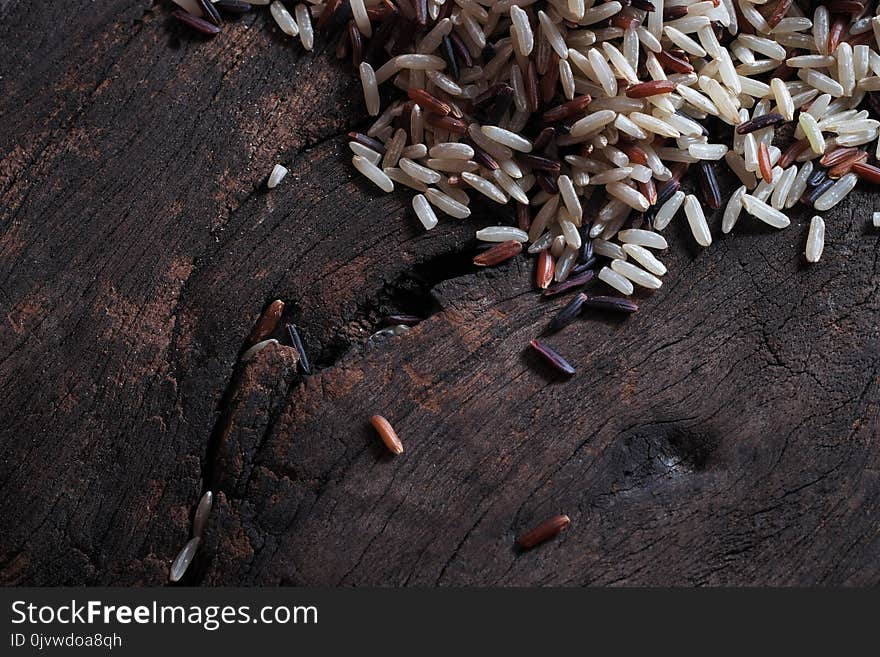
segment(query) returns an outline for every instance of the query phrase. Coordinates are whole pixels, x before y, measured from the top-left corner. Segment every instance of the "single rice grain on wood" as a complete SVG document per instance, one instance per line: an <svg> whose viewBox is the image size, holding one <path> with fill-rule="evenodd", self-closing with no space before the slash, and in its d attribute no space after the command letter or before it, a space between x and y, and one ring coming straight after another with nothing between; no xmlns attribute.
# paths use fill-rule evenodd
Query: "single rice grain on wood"
<svg viewBox="0 0 880 657"><path fill-rule="evenodd" d="M532 529L519 536L517 540L517 544L521 549L526 550L530 549L555 537L569 527L571 521L567 515L556 515L544 521Z"/></svg>
<svg viewBox="0 0 880 657"><path fill-rule="evenodd" d="M203 534L212 509L214 497L212 491L206 491L200 499L194 515L192 527L192 536L200 538Z"/></svg>
<svg viewBox="0 0 880 657"><path fill-rule="evenodd" d="M825 224L823 219L819 216L814 216L811 221L808 234L805 250L805 256L807 261L811 263L819 262L824 246Z"/></svg>
<svg viewBox="0 0 880 657"><path fill-rule="evenodd" d="M389 421L384 417L380 415L372 415L370 422L385 446L393 455L400 455L405 451L402 443Z"/></svg>
<svg viewBox="0 0 880 657"><path fill-rule="evenodd" d="M187 542L175 558L171 566L169 577L169 581L173 583L180 581L189 567L201 543L201 537L194 537Z"/></svg>
<svg viewBox="0 0 880 657"><path fill-rule="evenodd" d="M275 164L267 180L267 188L271 189L276 187L287 174L289 170L285 167L279 164Z"/></svg>

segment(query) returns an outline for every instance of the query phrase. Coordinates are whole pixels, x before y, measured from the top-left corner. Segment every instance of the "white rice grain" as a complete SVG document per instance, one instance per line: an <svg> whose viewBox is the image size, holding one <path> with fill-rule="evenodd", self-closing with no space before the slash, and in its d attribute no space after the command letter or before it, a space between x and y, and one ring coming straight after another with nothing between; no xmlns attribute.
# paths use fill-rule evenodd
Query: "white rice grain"
<svg viewBox="0 0 880 657"><path fill-rule="evenodd" d="M551 217L555 219L559 205L559 194L552 196L545 202L534 216L529 232L529 239L534 242L544 231L549 224Z"/></svg>
<svg viewBox="0 0 880 657"><path fill-rule="evenodd" d="M422 39L419 44L418 52L424 54L430 54L439 48L443 42L443 38L452 32L453 24L450 18L444 18L435 25Z"/></svg>
<svg viewBox="0 0 880 657"><path fill-rule="evenodd" d="M593 252L597 255L613 259L626 259L627 255L623 248L619 245L600 238L595 238L592 242Z"/></svg>
<svg viewBox="0 0 880 657"><path fill-rule="evenodd" d="M423 70L441 70L446 67L445 60L441 57L435 55L423 54L404 54L396 56L395 61L397 66L402 69Z"/></svg>
<svg viewBox="0 0 880 657"><path fill-rule="evenodd" d="M602 48L606 56L619 75L629 83L634 84L639 82L637 74L633 66L631 66L626 57L611 43L606 42L602 44Z"/></svg>
<svg viewBox="0 0 880 657"><path fill-rule="evenodd" d="M681 191L677 191L658 209L654 219L653 225L655 230L662 230L666 228L680 208L685 199L685 193Z"/></svg>
<svg viewBox="0 0 880 657"><path fill-rule="evenodd" d="M830 26L829 13L827 8L820 4L815 10L813 18L813 37L816 50L821 54L828 55L828 43Z"/></svg>
<svg viewBox="0 0 880 657"><path fill-rule="evenodd" d="M615 76L605 58L597 48L591 48L588 53L588 59L593 72L593 79L600 84L606 95L610 97L616 96L618 88Z"/></svg>
<svg viewBox="0 0 880 657"><path fill-rule="evenodd" d="M364 0L350 0L350 5L352 13L352 16L358 29L364 36L368 37L372 36L371 24L369 18L365 5Z"/></svg>
<svg viewBox="0 0 880 657"><path fill-rule="evenodd" d="M667 240L661 235L652 231L641 229L629 229L618 232L618 239L622 242L641 246L654 249L664 249L668 248Z"/></svg>
<svg viewBox="0 0 880 657"><path fill-rule="evenodd" d="M534 35L529 23L528 14L520 7L514 4L510 8L510 17L513 24L511 32L514 36L514 41L517 51L521 56L526 57L531 53L534 46Z"/></svg>
<svg viewBox="0 0 880 657"><path fill-rule="evenodd" d="M608 267L603 267L598 274L597 278L626 296L633 294L634 289L632 282L621 274Z"/></svg>
<svg viewBox="0 0 880 657"><path fill-rule="evenodd" d="M412 204L413 208L418 218L426 230L430 230L436 226L438 222L436 215L430 206L425 196L421 194L417 194L413 197Z"/></svg>
<svg viewBox="0 0 880 657"><path fill-rule="evenodd" d="M446 159L469 160L473 158L475 153L472 147L467 144L454 142L447 142L436 144L430 148L429 153L432 158Z"/></svg>
<svg viewBox="0 0 880 657"><path fill-rule="evenodd" d="M282 3L278 0L274 0L270 5L270 12L272 16L281 30L290 36L295 37L299 36L299 29L296 22L293 17Z"/></svg>
<svg viewBox="0 0 880 657"><path fill-rule="evenodd" d="M523 205L528 205L529 199L524 190L503 170L500 168L491 172L491 174L496 184L500 187L510 196Z"/></svg>
<svg viewBox="0 0 880 657"><path fill-rule="evenodd" d="M624 276L632 282L642 287L650 289L658 289L662 286L662 282L658 277L627 261L616 259L611 262L612 270Z"/></svg>
<svg viewBox="0 0 880 657"><path fill-rule="evenodd" d="M712 240L708 225L706 221L702 206L697 198L690 194L685 197L684 204L685 213L693 235L698 244L704 247L711 245Z"/></svg>
<svg viewBox="0 0 880 657"><path fill-rule="evenodd" d="M606 109L597 111L575 122L570 131L571 135L577 137L589 134L598 130L615 120L616 114L613 110Z"/></svg>
<svg viewBox="0 0 880 657"><path fill-rule="evenodd" d="M562 87L564 95L567 100L572 100L576 94L575 82L570 64L567 60L561 59L558 65L560 83Z"/></svg>
<svg viewBox="0 0 880 657"><path fill-rule="evenodd" d="M824 246L825 224L821 216L814 216L811 221L805 248L805 255L807 262L814 263L818 262L821 256Z"/></svg>
<svg viewBox="0 0 880 657"><path fill-rule="evenodd" d="M427 200L438 209L450 216L454 218L463 219L469 217L471 213L470 209L465 205L442 192L433 188L428 188L425 193Z"/></svg>
<svg viewBox="0 0 880 657"><path fill-rule="evenodd" d="M688 151L691 156L701 160L718 160L724 157L728 151L728 147L723 144L715 144L695 143L688 146Z"/></svg>
<svg viewBox="0 0 880 657"><path fill-rule="evenodd" d="M720 111L714 102L696 90L686 85L680 84L676 88L676 90L682 98L697 109L709 114L716 116L720 116Z"/></svg>
<svg viewBox="0 0 880 657"><path fill-rule="evenodd" d="M372 116L378 115L380 110L380 99L377 81L375 73L371 65L367 62L361 62L359 69L367 111Z"/></svg>
<svg viewBox="0 0 880 657"><path fill-rule="evenodd" d="M435 184L442 178L441 174L434 170L419 164L407 158L401 158L398 163L399 168L405 172L409 176L426 184Z"/></svg>
<svg viewBox="0 0 880 657"><path fill-rule="evenodd" d="M822 93L827 93L836 98L844 95L844 90L842 85L832 78L812 68L800 68L797 73L799 78Z"/></svg>
<svg viewBox="0 0 880 657"><path fill-rule="evenodd" d="M778 78L773 78L770 83L771 88L780 112L786 121L793 120L795 108L791 95L784 81Z"/></svg>
<svg viewBox="0 0 880 657"><path fill-rule="evenodd" d="M576 249L580 249L582 241L580 234L574 223L568 219L563 219L559 221L559 226L566 243L570 247Z"/></svg>
<svg viewBox="0 0 880 657"><path fill-rule="evenodd" d="M194 515L192 529L192 536L200 538L203 534L213 506L213 495L212 491L206 491L200 499Z"/></svg>
<svg viewBox="0 0 880 657"><path fill-rule="evenodd" d="M271 189L276 187L287 174L290 171L285 167L279 164L275 164L267 180L267 188Z"/></svg>
<svg viewBox="0 0 880 657"><path fill-rule="evenodd" d="M557 183L561 197L569 214L576 220L576 223L580 224L583 209L571 179L568 175L560 175L557 179Z"/></svg>
<svg viewBox="0 0 880 657"><path fill-rule="evenodd" d="M169 580L172 582L178 582L183 576L190 565L201 542L201 537L194 537L188 541L175 558L170 569Z"/></svg>
<svg viewBox="0 0 880 657"><path fill-rule="evenodd" d="M532 149L532 143L523 137L513 132L497 126L486 125L488 126L482 126L481 130L484 135L495 142L508 147L514 150L526 153L530 153Z"/></svg>
<svg viewBox="0 0 880 657"><path fill-rule="evenodd" d="M784 170L774 188L772 193L770 205L775 209L780 210L784 209L785 204L797 173L797 166L791 166Z"/></svg>
<svg viewBox="0 0 880 657"><path fill-rule="evenodd" d="M826 148L826 144L824 138L816 120L812 115L807 112L801 112L798 120L798 124L808 141L813 152L817 154L823 154Z"/></svg>
<svg viewBox="0 0 880 657"><path fill-rule="evenodd" d="M790 223L789 218L783 213L775 209L762 200L752 195L747 194L742 197L742 203L746 212L775 228L786 228Z"/></svg>
<svg viewBox="0 0 880 657"><path fill-rule="evenodd" d="M356 154L352 160L353 164L357 170L371 181L383 191L387 193L393 191L394 185L392 181L382 170L365 158Z"/></svg>
<svg viewBox="0 0 880 657"><path fill-rule="evenodd" d="M698 43L677 29L667 24L664 29L665 34L674 44L678 46L687 53L699 57L705 57L707 53L705 49ZM709 27L707 25L702 27Z"/></svg>
<svg viewBox="0 0 880 657"><path fill-rule="evenodd" d="M507 204L507 198L504 192L498 187L481 176L468 172L463 172L461 175L463 180L469 184L473 188L489 198L501 204Z"/></svg>
<svg viewBox="0 0 880 657"><path fill-rule="evenodd" d="M747 188L744 184L734 192L729 199L723 214L721 228L723 233L727 234L732 230L738 219L743 208L742 201L747 192Z"/></svg>
<svg viewBox="0 0 880 657"><path fill-rule="evenodd" d="M744 0L739 0L738 6L744 18L748 22L760 33L768 33L770 29L769 26L763 16L754 5Z"/></svg>
<svg viewBox="0 0 880 657"><path fill-rule="evenodd" d="M554 279L558 282L566 281L579 255L579 250L570 246L565 248L563 253L558 259L555 266Z"/></svg>
<svg viewBox="0 0 880 657"><path fill-rule="evenodd" d="M308 7L301 3L296 5L295 10L296 23L298 27L300 39L304 49L308 51L312 50L314 45L314 34Z"/></svg>
<svg viewBox="0 0 880 657"><path fill-rule="evenodd" d="M858 181L857 175L853 173L847 173L834 183L829 189L816 199L814 206L815 210L824 211L829 210L843 200L855 186Z"/></svg>
<svg viewBox="0 0 880 657"><path fill-rule="evenodd" d="M836 61L834 57L826 55L802 55L791 57L786 60L786 65L791 68L824 68L836 65Z"/></svg>
<svg viewBox="0 0 880 657"><path fill-rule="evenodd" d="M477 240L489 242L494 242L517 241L523 243L528 241L528 235L523 231L517 228L509 226L491 226L477 231L475 235Z"/></svg>
<svg viewBox="0 0 880 657"><path fill-rule="evenodd" d="M560 58L565 60L568 50L565 41L559 30L544 11L538 11L538 17L544 36Z"/></svg>
<svg viewBox="0 0 880 657"><path fill-rule="evenodd" d="M682 134L668 123L653 116L639 112L634 112L629 115L631 121L641 128L648 131L661 136L675 138L680 137Z"/></svg>
<svg viewBox="0 0 880 657"><path fill-rule="evenodd" d="M786 57L786 49L773 40L766 38L748 34L742 34L737 38L741 43L754 52L762 54L776 61L783 61Z"/></svg>
<svg viewBox="0 0 880 657"><path fill-rule="evenodd" d="M413 178L397 167L389 167L383 168L383 172L394 182L396 182L422 193L426 192L428 186L424 183Z"/></svg>
<svg viewBox="0 0 880 657"><path fill-rule="evenodd" d="M615 182L606 186L606 189L610 195L625 203L637 211L644 212L650 207L648 200L637 190L627 185L620 182Z"/></svg>
<svg viewBox="0 0 880 657"><path fill-rule="evenodd" d="M637 244L624 244L622 247L624 254L629 256L648 271L657 276L662 276L666 274L667 270L666 266L647 249Z"/></svg>
<svg viewBox="0 0 880 657"><path fill-rule="evenodd" d="M794 207L806 190L808 179L812 174L814 166L812 160L804 163L794 180L785 203L785 208L788 209Z"/></svg>

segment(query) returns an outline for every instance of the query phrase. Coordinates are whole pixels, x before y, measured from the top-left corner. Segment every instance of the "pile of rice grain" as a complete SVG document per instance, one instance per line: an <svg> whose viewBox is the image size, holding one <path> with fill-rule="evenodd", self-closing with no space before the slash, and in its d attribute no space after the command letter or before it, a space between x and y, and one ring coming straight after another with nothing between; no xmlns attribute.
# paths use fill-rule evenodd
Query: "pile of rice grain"
<svg viewBox="0 0 880 657"><path fill-rule="evenodd" d="M434 228L442 217L467 218L471 199L477 194L502 205L515 204L515 226L490 226L476 233L478 241L528 244L527 253L539 255L536 277L540 288L596 268L597 278L625 296L637 286L658 289L667 270L654 253L667 247L659 232L683 214L697 243L705 247L713 241L705 209L718 210L722 232L730 232L744 212L780 230L791 223L785 212L800 202L822 213L838 204L861 179L880 183L877 101L871 97L880 86L880 11L856 0L825 3L757 0L546 0L328 0L295 5L292 13L278 0L269 7L280 28L312 48L312 25L337 39L336 56L351 59L359 74L368 113L378 118L366 134L351 133L352 165L385 193L400 185L414 190L413 209L426 230ZM813 220L804 253L808 261L817 261L824 241L824 221ZM723 204L716 173L716 167L728 167L742 183ZM509 245L477 264L496 264L521 252ZM684 174L692 174L700 197L680 191ZM185 7L208 0L174 0Z"/></svg>

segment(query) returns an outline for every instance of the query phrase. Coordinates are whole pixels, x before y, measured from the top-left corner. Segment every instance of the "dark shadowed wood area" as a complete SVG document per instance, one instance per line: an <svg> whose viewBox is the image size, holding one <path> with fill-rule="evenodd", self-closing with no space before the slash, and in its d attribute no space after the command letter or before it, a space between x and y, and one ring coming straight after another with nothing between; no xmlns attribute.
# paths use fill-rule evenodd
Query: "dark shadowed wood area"
<svg viewBox="0 0 880 657"><path fill-rule="evenodd" d="M357 79L322 37L309 55L277 29L265 8L230 24L214 40L199 39L171 20L169 7L142 0L52 3L0 0L0 310L0 582L7 585L164 584L172 558L187 540L192 510L205 488L219 493L205 542L183 583L207 585L389 585L878 584L880 580L880 501L878 233L867 226L880 198L864 186L830 213L823 262L806 267L803 255L809 213L794 214L791 228L778 233L743 218L731 236L721 236L716 216L711 249L696 249L682 215L667 229L669 274L659 292L640 296L641 312L622 321L598 313L547 339L579 368L562 383L525 349L563 300L542 301L532 290L532 262L523 257L489 272L472 267L473 231L498 217L446 220L427 234L412 214L409 192L381 196L353 175L344 133L367 124ZM286 302L283 320L298 323L317 372L303 378L288 340L236 364L257 316L276 297ZM570 515L572 526L554 541L524 554L514 550L515 536L557 512ZM404 335L368 343L383 314L411 312L427 318ZM374 412L387 416L407 447L403 456L389 457L368 422ZM277 161L292 169L279 187L267 193L264 179Z"/></svg>

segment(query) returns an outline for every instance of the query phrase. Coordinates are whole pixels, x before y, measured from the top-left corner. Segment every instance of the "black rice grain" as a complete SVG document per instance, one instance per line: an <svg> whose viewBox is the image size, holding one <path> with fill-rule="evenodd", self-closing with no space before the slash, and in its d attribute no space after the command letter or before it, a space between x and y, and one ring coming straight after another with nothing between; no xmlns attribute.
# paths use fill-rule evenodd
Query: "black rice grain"
<svg viewBox="0 0 880 657"><path fill-rule="evenodd" d="M454 48L450 36L447 35L443 37L442 46L442 54L447 63L452 74L452 79L457 81L460 76L460 70Z"/></svg>
<svg viewBox="0 0 880 657"><path fill-rule="evenodd" d="M709 161L701 160L698 164L699 179L701 194L706 205L712 209L718 209L721 205L721 193L720 189L713 165Z"/></svg>
<svg viewBox="0 0 880 657"><path fill-rule="evenodd" d="M811 187L815 186L819 184L826 179L827 175L825 169L821 168L817 168L808 178L807 185Z"/></svg>
<svg viewBox="0 0 880 657"><path fill-rule="evenodd" d="M679 180L672 178L662 185L658 191L657 201L656 205L661 205L671 198L681 187Z"/></svg>
<svg viewBox="0 0 880 657"><path fill-rule="evenodd" d="M556 177L541 173L536 174L536 182L543 191L551 195L559 193L558 185L556 181Z"/></svg>
<svg viewBox="0 0 880 657"><path fill-rule="evenodd" d="M593 255L586 262L577 264L571 269L570 274L570 278L577 275L581 274L589 270L593 269L598 261L597 256Z"/></svg>
<svg viewBox="0 0 880 657"><path fill-rule="evenodd" d="M474 160L481 165L492 170L496 170L500 168L499 163L488 153L470 140L461 140L465 143L471 145L474 151Z"/></svg>
<svg viewBox="0 0 880 657"><path fill-rule="evenodd" d="M586 270L572 274L564 281L553 284L543 291L543 297L552 297L560 295L573 290L581 288L591 281L595 277L595 273L591 268Z"/></svg>
<svg viewBox="0 0 880 657"><path fill-rule="evenodd" d="M530 61L528 67L523 73L527 102L527 108L530 113L534 113L538 111L539 107L538 82L538 74L534 62Z"/></svg>
<svg viewBox="0 0 880 657"><path fill-rule="evenodd" d="M575 371L574 367L567 362L564 358L553 349L536 339L530 341L531 347L550 365L559 372L566 375L573 375Z"/></svg>
<svg viewBox="0 0 880 657"><path fill-rule="evenodd" d="M801 198L802 202L807 205L811 205L826 191L833 185L835 184L835 181L829 178L824 180L817 185L807 190Z"/></svg>
<svg viewBox="0 0 880 657"><path fill-rule="evenodd" d="M351 59L354 67L358 67L363 60L363 42L360 31L357 26L354 20L350 20L348 24L347 32L351 50Z"/></svg>
<svg viewBox="0 0 880 657"><path fill-rule="evenodd" d="M592 296L588 296L583 305L584 308L588 308L614 311L626 313L634 313L638 311L638 305L634 302L628 299L610 296L601 296L603 295Z"/></svg>
<svg viewBox="0 0 880 657"><path fill-rule="evenodd" d="M205 35L214 36L220 32L220 28L216 25L206 20L194 16L183 10L173 10L172 15L182 23Z"/></svg>
<svg viewBox="0 0 880 657"><path fill-rule="evenodd" d="M545 127L533 141L533 152L537 152L544 151L551 143L555 137L555 130L551 127Z"/></svg>
<svg viewBox="0 0 880 657"><path fill-rule="evenodd" d="M212 4L220 11L232 14L242 14L250 12L253 9L251 4L242 0L218 0Z"/></svg>
<svg viewBox="0 0 880 657"><path fill-rule="evenodd" d="M781 114L773 113L768 113L744 122L736 127L736 133L742 135L749 133L784 122L784 118Z"/></svg>
<svg viewBox="0 0 880 657"><path fill-rule="evenodd" d="M573 299L555 316L551 320L548 326L550 331L558 331L574 321L580 313L583 304L587 298L585 294L580 293Z"/></svg>
<svg viewBox="0 0 880 657"><path fill-rule="evenodd" d="M469 68L473 66L473 60L467 46L458 34L454 30L449 36L451 42L455 50L456 54L465 67Z"/></svg>
<svg viewBox="0 0 880 657"><path fill-rule="evenodd" d="M218 10L210 0L197 0L205 15L207 20L217 26L221 26L223 22Z"/></svg>
<svg viewBox="0 0 880 657"><path fill-rule="evenodd" d="M584 222L580 230L581 236L581 245L577 261L579 263L587 262L593 255L593 245L592 240L589 236L590 222Z"/></svg>
<svg viewBox="0 0 880 657"><path fill-rule="evenodd" d="M655 5L649 0L632 0L630 3L632 7L648 12L654 12L656 9Z"/></svg>
<svg viewBox="0 0 880 657"><path fill-rule="evenodd" d="M518 160L529 167L534 171L550 172L558 175L561 169L561 165L559 161L536 155L523 153L517 153Z"/></svg>
<svg viewBox="0 0 880 657"><path fill-rule="evenodd" d="M422 28L424 28L427 22L427 0L414 0L413 2L415 10L417 24Z"/></svg>
<svg viewBox="0 0 880 657"><path fill-rule="evenodd" d="M300 366L304 374L311 374L311 368L310 363L300 336L295 325L293 324L287 324L287 329L291 339L292 344L296 348L300 358Z"/></svg>

